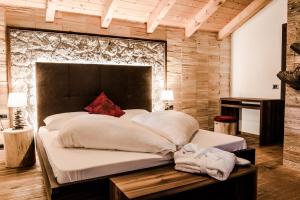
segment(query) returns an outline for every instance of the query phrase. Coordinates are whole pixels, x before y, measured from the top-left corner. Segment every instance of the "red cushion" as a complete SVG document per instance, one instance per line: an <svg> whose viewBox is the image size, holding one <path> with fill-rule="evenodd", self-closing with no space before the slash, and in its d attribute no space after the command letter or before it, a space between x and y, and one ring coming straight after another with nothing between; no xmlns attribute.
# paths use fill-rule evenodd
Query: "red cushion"
<svg viewBox="0 0 300 200"><path fill-rule="evenodd" d="M93 114L100 114L109 115L117 117L119 117L126 113L118 106L113 103L105 94L103 91L91 104L84 108L86 110L90 113Z"/></svg>
<svg viewBox="0 0 300 200"><path fill-rule="evenodd" d="M215 121L220 122L236 122L237 120L235 117L231 116L216 116L214 119Z"/></svg>

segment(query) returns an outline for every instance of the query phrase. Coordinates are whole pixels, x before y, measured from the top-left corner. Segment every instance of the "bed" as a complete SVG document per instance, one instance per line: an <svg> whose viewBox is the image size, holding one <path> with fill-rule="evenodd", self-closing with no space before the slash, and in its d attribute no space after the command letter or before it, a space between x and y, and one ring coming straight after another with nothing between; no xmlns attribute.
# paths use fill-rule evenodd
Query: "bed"
<svg viewBox="0 0 300 200"><path fill-rule="evenodd" d="M151 67L139 66L119 66L84 64L52 63L37 63L36 68L37 102L38 123L39 131L36 137L38 154L47 188L48 199L109 199L109 177L134 171L170 164L173 158L169 155L162 156L156 154L131 152L72 149L67 149L59 147L54 144L55 131L51 132L44 128L43 119L50 115L65 112L80 111L99 94L99 91L105 91L112 100L124 109L131 109L135 108L144 109L151 111L152 106L151 87ZM221 134L213 133L200 129L190 142L201 143L204 145L217 147L225 150L234 152L239 156L251 160L253 164L255 160L255 153L253 149L247 149L245 140L239 137L233 137Z"/></svg>
<svg viewBox="0 0 300 200"><path fill-rule="evenodd" d="M77 148L64 148L56 144L56 139L57 131L49 131L44 127L40 127L38 134L46 153L51 167L56 180L59 184L81 181L98 177L103 177L116 174L153 167L165 165L173 162L173 158L170 154L164 155L145 153L132 152L108 150L83 149ZM205 147L215 147L229 151L236 151L246 149L246 144L243 138L227 136L227 135L215 133L203 130L199 130L199 131L191 142L200 144Z"/></svg>

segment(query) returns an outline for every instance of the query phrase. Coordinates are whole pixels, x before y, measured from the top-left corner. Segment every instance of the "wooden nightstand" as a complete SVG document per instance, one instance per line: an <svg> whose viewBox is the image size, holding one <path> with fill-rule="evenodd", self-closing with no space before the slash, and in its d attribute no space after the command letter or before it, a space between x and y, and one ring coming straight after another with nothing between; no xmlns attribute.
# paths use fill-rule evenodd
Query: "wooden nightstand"
<svg viewBox="0 0 300 200"><path fill-rule="evenodd" d="M5 154L6 160L6 167L14 168L21 167L31 166L35 164L36 159L35 158L35 147L34 140L33 129L29 127L25 127L24 129L12 130L14 129L7 129L3 131L4 145Z"/></svg>

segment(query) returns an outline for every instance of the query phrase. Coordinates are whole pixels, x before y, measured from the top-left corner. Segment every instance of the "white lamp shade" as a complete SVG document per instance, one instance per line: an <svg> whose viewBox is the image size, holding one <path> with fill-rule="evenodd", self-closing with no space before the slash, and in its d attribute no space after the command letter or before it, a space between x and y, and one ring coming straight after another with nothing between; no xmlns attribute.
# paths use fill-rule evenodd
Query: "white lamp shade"
<svg viewBox="0 0 300 200"><path fill-rule="evenodd" d="M173 101L174 99L173 91L171 90L163 90L161 94L161 100L166 101Z"/></svg>
<svg viewBox="0 0 300 200"><path fill-rule="evenodd" d="M8 102L8 107L23 107L27 106L27 97L26 93L9 93Z"/></svg>

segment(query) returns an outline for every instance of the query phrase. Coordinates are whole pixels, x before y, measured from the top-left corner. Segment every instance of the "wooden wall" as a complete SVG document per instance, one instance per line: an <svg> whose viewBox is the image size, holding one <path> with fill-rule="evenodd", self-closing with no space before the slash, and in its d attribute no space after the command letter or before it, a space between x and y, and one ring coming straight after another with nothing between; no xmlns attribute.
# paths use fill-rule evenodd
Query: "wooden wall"
<svg viewBox="0 0 300 200"><path fill-rule="evenodd" d="M286 88L286 95L285 118L285 126L284 149L284 165L300 170L300 91L297 91L288 86ZM296 54L289 48L292 43L296 42L300 42L300 11L299 13L300 5L300 0L288 0L288 33L287 64L288 70L294 70L297 64L300 64L300 56Z"/></svg>
<svg viewBox="0 0 300 200"><path fill-rule="evenodd" d="M6 36L5 32L6 26L6 22L5 9L4 9L0 7L0 114L7 114L8 112L8 110L6 106L7 100L8 87L7 89L8 82L7 77L6 58L6 43L5 36ZM8 122L7 120L3 120L4 125L7 126L8 126Z"/></svg>
<svg viewBox="0 0 300 200"><path fill-rule="evenodd" d="M230 46L231 40L228 38L221 41L216 41L217 33L198 32L189 38L185 38L183 29L159 26L153 34L147 34L145 24L114 20L112 22L109 29L100 29L100 17L84 15L57 12L54 23L45 23L44 10L34 9L14 9L6 8L6 22L8 26L25 27L41 29L47 29L63 31L69 31L107 35L111 35L152 39L166 40L168 52L167 63L167 87L174 90L175 100L174 104L176 110L181 110L187 113L191 114L197 118L202 128L212 128L213 125L212 118L219 113L219 100L220 96L229 96L230 84ZM0 78L6 80L5 72L6 68L1 67L1 71ZM0 104L0 110L7 110L6 105ZM2 19L1 15L0 29L5 21ZM4 91L2 99L5 99L7 92ZM7 82L3 80L3 88L6 87ZM0 61L5 63L5 58L1 57ZM1 42L1 50L6 46ZM0 39L5 36L1 32Z"/></svg>
<svg viewBox="0 0 300 200"><path fill-rule="evenodd" d="M167 35L168 49L168 62L167 64L168 68L167 73L168 87L174 90L175 94L175 108L191 114L197 118L202 128L211 129L213 128L213 117L219 113L219 102L220 96L229 96L230 84L230 38L217 42L215 33L198 32L188 39L184 39L184 31L179 29L166 28Z"/></svg>

